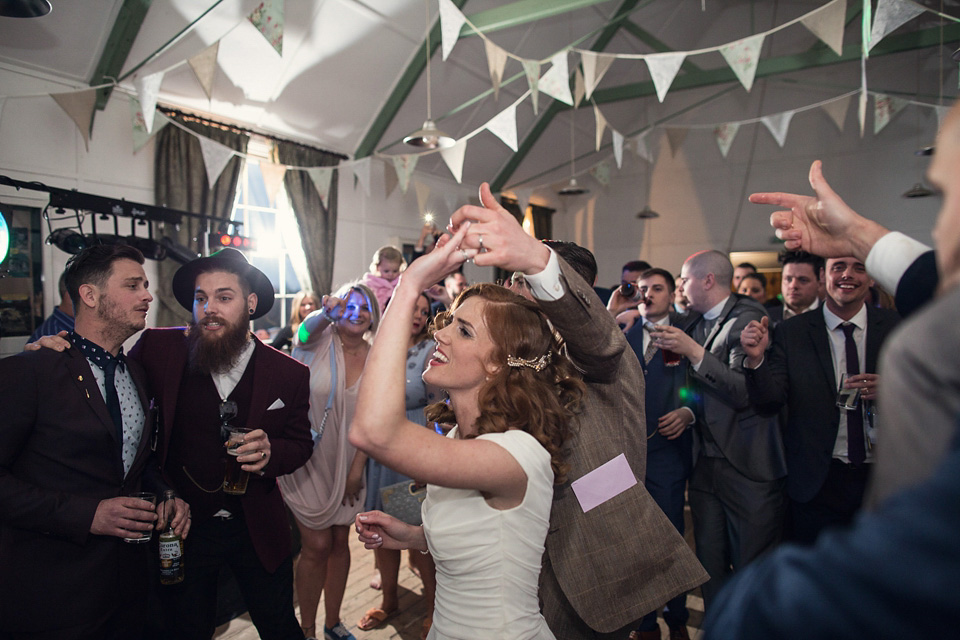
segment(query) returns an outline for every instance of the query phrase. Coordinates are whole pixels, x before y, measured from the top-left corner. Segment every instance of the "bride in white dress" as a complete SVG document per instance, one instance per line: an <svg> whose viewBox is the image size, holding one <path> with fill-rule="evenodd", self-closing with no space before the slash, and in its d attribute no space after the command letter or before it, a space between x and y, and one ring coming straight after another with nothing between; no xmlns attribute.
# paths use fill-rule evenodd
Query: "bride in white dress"
<svg viewBox="0 0 960 640"><path fill-rule="evenodd" d="M458 249L466 227L450 238L443 236L434 251L414 261L401 277L380 330L369 355L350 433L350 442L386 466L428 483L422 527L407 525L377 511L358 514L356 528L366 548L415 549L432 554L437 565L437 587L431 639L553 639L539 608L537 590L554 484L563 480L562 445L584 388L568 362L561 354L551 329L534 304L499 286L484 283L470 288L459 297L448 316L438 319L437 346L423 380L447 391L449 402L428 406L428 420L457 425L444 437L405 419L403 378L406 355L406 335L418 295L462 263L472 252Z"/></svg>

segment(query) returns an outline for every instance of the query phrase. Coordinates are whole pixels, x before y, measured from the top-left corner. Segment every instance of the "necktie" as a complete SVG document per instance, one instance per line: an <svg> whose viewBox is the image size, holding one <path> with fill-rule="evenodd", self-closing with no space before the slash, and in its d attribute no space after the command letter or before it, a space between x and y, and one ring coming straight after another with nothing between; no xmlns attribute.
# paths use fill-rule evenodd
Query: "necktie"
<svg viewBox="0 0 960 640"><path fill-rule="evenodd" d="M649 340L644 352L644 363L648 364L655 354L658 348L656 345L652 335L649 335ZM651 323L645 323L642 328L647 334L651 334L654 327Z"/></svg>
<svg viewBox="0 0 960 640"><path fill-rule="evenodd" d="M862 464L865 460L865 449L862 413L859 406L847 412L848 458L852 464ZM857 326L851 323L843 323L841 327L845 335L845 350L846 368L848 377L859 374L859 357L857 347L852 334Z"/></svg>

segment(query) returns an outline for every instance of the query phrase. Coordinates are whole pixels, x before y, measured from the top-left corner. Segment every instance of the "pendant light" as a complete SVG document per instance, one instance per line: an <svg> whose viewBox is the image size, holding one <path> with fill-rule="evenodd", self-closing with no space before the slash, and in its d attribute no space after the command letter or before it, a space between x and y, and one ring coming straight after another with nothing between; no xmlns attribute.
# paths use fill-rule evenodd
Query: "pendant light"
<svg viewBox="0 0 960 640"><path fill-rule="evenodd" d="M567 185L562 188L558 191L558 195L567 197L581 195L589 193L589 189L579 185L575 177L574 137L574 131L573 112L571 112L570 123L570 143L571 165L571 176Z"/></svg>
<svg viewBox="0 0 960 640"><path fill-rule="evenodd" d="M41 17L47 15L53 9L48 0L0 0L0 17L29 18Z"/></svg>
<svg viewBox="0 0 960 640"><path fill-rule="evenodd" d="M426 12L426 24L427 30L425 50L426 58L427 104L427 118L420 129L412 133L403 139L404 144L424 149L448 148L454 145L456 141L446 134L439 130L432 118L431 89L431 60L430 37L431 26L429 19L429 0L425 2Z"/></svg>

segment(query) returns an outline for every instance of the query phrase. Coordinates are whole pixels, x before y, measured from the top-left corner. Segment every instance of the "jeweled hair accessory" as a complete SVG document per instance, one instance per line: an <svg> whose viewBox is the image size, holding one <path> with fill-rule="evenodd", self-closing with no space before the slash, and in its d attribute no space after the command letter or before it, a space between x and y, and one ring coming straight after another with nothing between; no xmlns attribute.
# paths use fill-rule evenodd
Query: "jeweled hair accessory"
<svg viewBox="0 0 960 640"><path fill-rule="evenodd" d="M507 364L511 367L519 368L520 367L528 367L533 369L538 372L542 371L547 365L549 365L552 359L551 353L548 350L548 352L536 359L526 359L508 355L507 358Z"/></svg>

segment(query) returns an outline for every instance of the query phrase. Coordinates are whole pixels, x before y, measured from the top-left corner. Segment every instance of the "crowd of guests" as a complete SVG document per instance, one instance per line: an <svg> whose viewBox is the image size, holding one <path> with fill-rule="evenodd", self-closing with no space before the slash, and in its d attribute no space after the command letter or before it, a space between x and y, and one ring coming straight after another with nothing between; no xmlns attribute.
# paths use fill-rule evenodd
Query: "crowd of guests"
<svg viewBox="0 0 960 640"><path fill-rule="evenodd" d="M172 280L173 297L193 316L187 328L144 329L151 296L139 251L123 245L94 245L71 258L63 278L75 325L0 363L0 567L0 638L209 638L213 636L220 574L230 569L261 638L347 640L355 637L340 615L350 564L349 535L375 552L382 598L355 626L365 631L383 624L398 610L397 577L403 550L409 550L428 599L424 638L660 638L659 611L672 638L688 638L686 593L701 587L706 638L917 637L955 632L960 604L952 584L960 567L954 539L960 506L960 382L955 315L960 297L959 110L946 117L929 175L945 198L934 236L937 252L856 214L827 184L816 161L809 175L815 194L754 193L750 201L782 207L770 220L784 242L780 304L767 306L766 283L756 270L709 249L689 256L678 275L639 261L628 263L605 304L594 291L597 267L592 253L572 243L534 240L482 185L479 205L462 206L410 265L392 246L377 250L367 275L327 296L300 295L284 333L292 358L254 339L248 326L274 306L274 285L237 250L227 249L181 266ZM168 528L185 540L186 575L180 584L158 585L155 546L139 543ZM242 494L224 492L225 430L249 427L235 454L249 481ZM387 488L427 486L421 509L388 515ZM460 271L467 260L513 273L505 287L487 283L468 286ZM302 547L295 570L287 508L293 514ZM695 555L683 541L685 503L692 515ZM134 496L141 491L174 496L155 504ZM134 349L124 355L122 342L143 329Z"/></svg>

